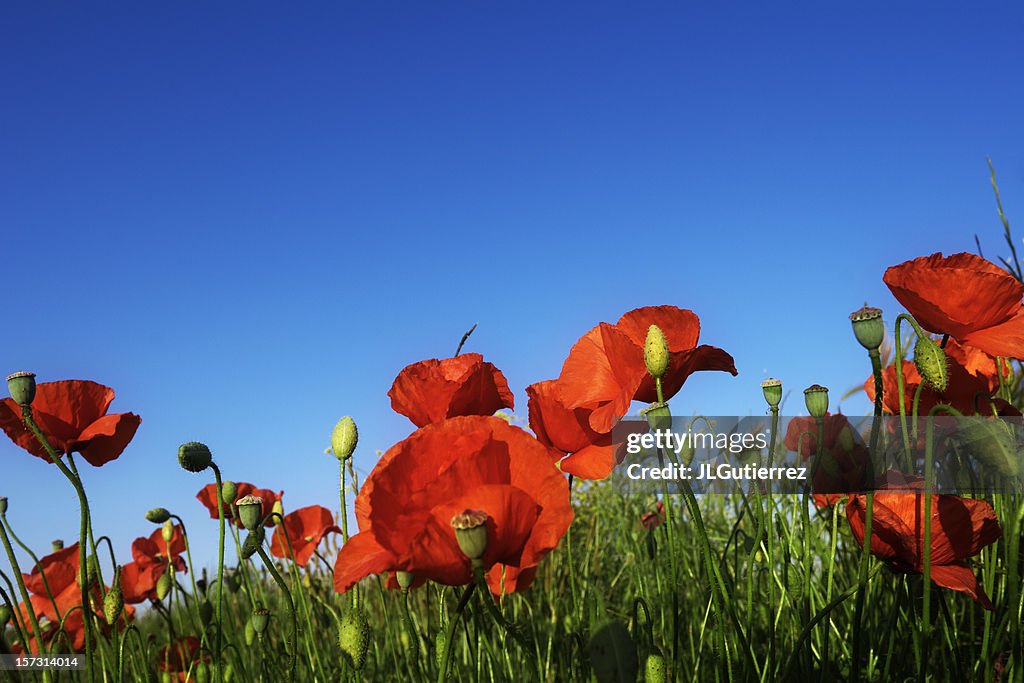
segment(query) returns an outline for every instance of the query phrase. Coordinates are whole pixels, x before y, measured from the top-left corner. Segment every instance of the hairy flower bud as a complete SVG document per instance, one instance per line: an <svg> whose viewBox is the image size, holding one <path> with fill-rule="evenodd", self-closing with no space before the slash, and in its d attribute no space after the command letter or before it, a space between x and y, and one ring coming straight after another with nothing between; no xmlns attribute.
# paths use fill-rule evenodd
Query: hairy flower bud
<svg viewBox="0 0 1024 683"><path fill-rule="evenodd" d="M331 440L333 453L340 460L344 460L351 457L355 450L358 442L358 431L355 421L349 416L344 416L338 421L333 430Z"/></svg>
<svg viewBox="0 0 1024 683"><path fill-rule="evenodd" d="M659 651L655 651L648 655L645 664L645 675L644 679L645 683L663 683L666 679L666 670L664 657Z"/></svg>
<svg viewBox="0 0 1024 683"><path fill-rule="evenodd" d="M169 544L172 540L174 535L174 523L169 519L164 522L164 523L161 529L161 535L164 542Z"/></svg>
<svg viewBox="0 0 1024 683"><path fill-rule="evenodd" d="M209 467L212 461L212 454L210 450L206 445L199 442L192 441L183 444L179 447L178 454L179 463L183 469L194 473L198 473L203 471Z"/></svg>
<svg viewBox="0 0 1024 683"><path fill-rule="evenodd" d="M157 599L163 601L170 592L173 584L173 581L169 571L165 569L157 581L156 586L156 591Z"/></svg>
<svg viewBox="0 0 1024 683"><path fill-rule="evenodd" d="M121 586L121 568L119 565L115 570L112 588L104 595L103 608L104 618L109 626L113 626L118 620L124 607L124 598Z"/></svg>
<svg viewBox="0 0 1024 683"><path fill-rule="evenodd" d="M170 512L166 509L161 507L157 507L150 510L145 514L145 518L150 522L157 524L162 524L169 520L170 516Z"/></svg>
<svg viewBox="0 0 1024 683"><path fill-rule="evenodd" d="M451 524L455 531L456 539L461 550L470 560L481 560L486 550L488 542L488 534L486 523L488 517L487 513L479 510L468 509L452 517Z"/></svg>
<svg viewBox="0 0 1024 683"><path fill-rule="evenodd" d="M649 374L656 379L663 377L669 366L670 357L668 344L663 332L657 325L651 325L648 330L644 348L644 361Z"/></svg>
<svg viewBox="0 0 1024 683"><path fill-rule="evenodd" d="M765 400L771 408L778 408L782 399L782 382L774 378L770 378L761 382L761 386Z"/></svg>
<svg viewBox="0 0 1024 683"><path fill-rule="evenodd" d="M919 337L914 348L914 362L922 378L936 391L940 393L944 392L948 386L949 376L948 362L944 350L929 337Z"/></svg>
<svg viewBox="0 0 1024 683"><path fill-rule="evenodd" d="M229 507L234 504L237 497L238 487L233 481L224 481L221 486L221 499L224 505Z"/></svg>
<svg viewBox="0 0 1024 683"><path fill-rule="evenodd" d="M865 306L849 315L855 336L860 344L869 351L878 350L884 338L884 328L881 309Z"/></svg>
<svg viewBox="0 0 1024 683"><path fill-rule="evenodd" d="M31 405L35 397L36 391L35 373L24 371L20 371L12 374L7 377L8 387L12 399L20 406Z"/></svg>
<svg viewBox="0 0 1024 683"><path fill-rule="evenodd" d="M367 618L360 608L356 608L346 613L339 624L339 645L343 653L350 661L354 669L360 670L364 664L369 645L370 628Z"/></svg>
<svg viewBox="0 0 1024 683"><path fill-rule="evenodd" d="M238 511L239 517L246 529L252 531L261 526L262 518L262 505L263 501L261 497L253 495L247 495L237 501L236 506Z"/></svg>
<svg viewBox="0 0 1024 683"><path fill-rule="evenodd" d="M818 418L824 417L828 410L829 404L827 387L815 384L804 390L805 400L805 404L809 414L813 417Z"/></svg>

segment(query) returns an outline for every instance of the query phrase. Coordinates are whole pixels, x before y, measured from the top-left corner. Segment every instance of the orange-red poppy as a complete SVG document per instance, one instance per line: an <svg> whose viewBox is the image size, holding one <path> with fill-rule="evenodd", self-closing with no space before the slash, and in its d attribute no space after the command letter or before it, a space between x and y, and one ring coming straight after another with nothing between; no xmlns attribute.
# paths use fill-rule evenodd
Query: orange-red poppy
<svg viewBox="0 0 1024 683"><path fill-rule="evenodd" d="M157 530L149 537L139 537L133 541L131 550L134 561L123 566L122 571L122 589L126 603L133 604L157 599L156 588L157 583L170 564L175 572L187 572L187 565L183 555L185 551L185 540L180 525L175 525L170 543L163 540L161 528Z"/></svg>
<svg viewBox="0 0 1024 683"><path fill-rule="evenodd" d="M663 502L658 500L653 509L645 511L641 516L641 523L646 530L650 531L656 528L662 524L665 518L665 507Z"/></svg>
<svg viewBox="0 0 1024 683"><path fill-rule="evenodd" d="M52 447L60 454L79 452L91 464L98 467L119 457L134 436L142 418L132 413L107 414L107 410L115 395L113 389L91 381L81 380L65 380L38 384L32 407L33 416ZM0 401L0 426L16 444L36 456L50 462L50 458L41 444L23 423L21 409L10 397Z"/></svg>
<svg viewBox="0 0 1024 683"><path fill-rule="evenodd" d="M981 257L965 252L944 257L939 252L930 256L917 258L889 268L883 278L895 297L911 314L924 329L937 334L948 335L960 342L977 348L993 356L1024 358L1024 285L1006 271Z"/></svg>
<svg viewBox="0 0 1024 683"><path fill-rule="evenodd" d="M657 398L654 380L648 374L644 361L644 345L650 325L657 325L665 335L670 354L668 370L662 379L663 398L667 401L678 392L688 377L696 371L713 370L737 373L732 357L722 349L706 345L697 346L700 330L699 318L691 311L671 306L653 306L635 309L624 314L615 325L601 323L589 331L573 346L558 378L560 399L567 409L590 408L589 425L597 433L609 433L619 419L627 412L632 401L654 402Z"/></svg>
<svg viewBox="0 0 1024 683"><path fill-rule="evenodd" d="M938 585L967 594L985 608L991 610L993 606L966 560L1000 538L1002 532L992 506L983 500L933 493L931 509L931 580ZM924 493L914 491L921 487L920 480L915 480L909 488L903 487L899 490L877 490L874 495L871 552L897 572L923 574L924 516ZM847 505L847 516L854 538L862 545L864 537L866 495L859 494L851 497Z"/></svg>
<svg viewBox="0 0 1024 683"><path fill-rule="evenodd" d="M514 407L514 397L503 374L493 364L483 361L481 354L467 353L452 358L426 360L411 364L401 370L388 393L395 411L407 417L418 427L458 416L475 415L493 415L497 410Z"/></svg>
<svg viewBox="0 0 1024 683"><path fill-rule="evenodd" d="M158 671L166 673L175 673L178 681L196 680L195 667L201 663L207 663L212 661L211 655L203 652L200 639L193 636L188 636L183 638L177 638L170 644L161 648L157 654L156 667Z"/></svg>
<svg viewBox="0 0 1024 683"><path fill-rule="evenodd" d="M802 459L809 459L813 456L812 464L813 476L811 484L815 504L821 507L834 505L846 494L863 491L870 487L871 462L869 451L848 419L842 414L833 415L827 413L824 419L822 436L824 448L819 450L817 440L817 423L814 417L796 417L789 421L784 439L786 448L797 453Z"/></svg>
<svg viewBox="0 0 1024 683"><path fill-rule="evenodd" d="M341 529L335 525L330 510L322 506L312 505L294 511L284 516L282 525L278 525L272 538L271 551L273 555L286 559L290 557L288 543L285 538L286 533L297 565L306 566L320 542L327 533L341 533Z"/></svg>
<svg viewBox="0 0 1024 683"><path fill-rule="evenodd" d="M559 466L564 472L583 479L602 479L608 476L618 461L616 451L612 444L612 432L600 433L591 428L589 418L592 410L588 408L568 409L561 399L557 380L549 380L536 383L527 387L529 424L538 439L546 445L568 456L559 462Z"/></svg>
<svg viewBox="0 0 1024 683"><path fill-rule="evenodd" d="M368 574L400 570L447 585L462 585L472 580L470 562L459 548L450 520L465 509L482 511L487 514L488 543L482 559L486 571L499 563L523 570L534 566L559 543L573 517L566 480L552 464L556 454L525 431L495 417L471 416L454 418L423 427L385 453L362 486L354 506L360 531L343 546L335 564L335 589L343 593Z"/></svg>
<svg viewBox="0 0 1024 683"><path fill-rule="evenodd" d="M276 492L266 489L260 489L251 484L243 482L236 482L237 490L236 500L249 495L260 497L262 501L262 515L265 519L272 512L274 504L282 499L283 491ZM212 519L218 519L217 490L216 484L208 484L197 493L196 497L208 510ZM245 527L232 509L234 507L225 505L224 509L225 519L230 522L233 518L235 523L240 529ZM264 525L269 527L274 525L275 521L270 518Z"/></svg>

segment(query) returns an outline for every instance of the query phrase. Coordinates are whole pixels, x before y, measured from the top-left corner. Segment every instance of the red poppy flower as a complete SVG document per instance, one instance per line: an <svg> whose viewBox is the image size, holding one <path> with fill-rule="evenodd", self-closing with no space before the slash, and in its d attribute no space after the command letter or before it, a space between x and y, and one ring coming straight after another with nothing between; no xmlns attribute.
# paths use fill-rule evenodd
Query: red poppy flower
<svg viewBox="0 0 1024 683"><path fill-rule="evenodd" d="M655 509L644 512L641 517L641 522L645 529L650 531L658 527L664 521L665 511L665 507L663 502L659 500L656 504Z"/></svg>
<svg viewBox="0 0 1024 683"><path fill-rule="evenodd" d="M496 564L486 573L486 580L493 595L498 596L524 591L530 587L535 579L538 568L536 565L523 568L501 564Z"/></svg>
<svg viewBox="0 0 1024 683"><path fill-rule="evenodd" d="M159 579L171 564L176 572L187 572L187 565L183 555L185 551L185 539L180 526L176 525L169 544L162 538L162 529L158 529L149 537L136 538L132 545L133 562L122 566L122 589L126 603L133 604L157 599L156 586Z"/></svg>
<svg viewBox="0 0 1024 683"><path fill-rule="evenodd" d="M824 420L823 431L824 450L819 450L817 442L817 425L814 417L793 417L789 422L784 440L787 449L798 453L801 458L806 459L816 456L812 462L813 476L811 487L815 504L821 507L835 504L846 494L867 490L870 484L871 462L868 450L854 428L843 414L833 415L827 413Z"/></svg>
<svg viewBox="0 0 1024 683"><path fill-rule="evenodd" d="M977 499L968 499L953 495L933 494L931 514L931 580L938 585L965 593L990 611L993 606L966 560L1000 538L1002 532L993 509L987 502ZM883 489L875 492L874 499L871 546L871 552L898 572L922 574L923 570L924 520L924 493L909 492L904 488L902 492ZM851 497L847 505L847 515L851 530L858 544L863 544L866 496L859 494Z"/></svg>
<svg viewBox="0 0 1024 683"><path fill-rule="evenodd" d="M895 297L913 316L923 328L933 333L946 335L994 356L1024 359L1024 285L1003 269L980 257L965 252L945 257L939 252L927 257L921 257L889 268L883 278Z"/></svg>
<svg viewBox="0 0 1024 683"><path fill-rule="evenodd" d="M632 400L650 403L657 399L654 380L649 376L644 362L643 349L650 325L659 326L666 337L670 353L669 367L662 379L663 396L666 401L676 394L693 372L704 370L718 370L737 374L732 357L720 348L706 345L697 346L700 330L699 318L691 311L671 306L653 306L632 310L623 315L615 326L602 322L583 336L572 348L559 376L560 398L567 409L590 408L589 425L595 432L609 433L617 420L627 413Z"/></svg>
<svg viewBox="0 0 1024 683"><path fill-rule="evenodd" d="M169 645L162 648L157 654L156 667L158 671L168 673L176 673L178 681L195 680L195 667L201 663L207 663L211 661L210 655L203 652L200 639L193 636L188 636L183 638L179 638Z"/></svg>
<svg viewBox="0 0 1024 683"><path fill-rule="evenodd" d="M276 493L270 490L257 488L251 484L243 482L236 482L237 492L236 500L249 495L253 495L262 498L262 514L265 519L272 511L274 505L283 498L283 490ZM196 497L208 510L212 519L218 519L217 490L216 484L209 484L197 493ZM235 506L225 506L225 517L229 522L233 519L236 526L240 528L245 528L233 508ZM275 521L271 519L266 522L265 526L269 527L274 526Z"/></svg>
<svg viewBox="0 0 1024 683"><path fill-rule="evenodd" d="M39 383L32 406L33 416L53 448L60 454L79 452L91 464L98 467L119 457L133 437L141 421L140 417L132 413L105 414L115 395L113 389L91 381L77 380ZM10 397L0 401L0 426L16 444L36 456L51 462L44 448L22 422L21 409Z"/></svg>
<svg viewBox="0 0 1024 683"><path fill-rule="evenodd" d="M288 544L285 539L285 533L290 541L296 563L304 568L324 536L330 532L341 533L340 528L335 525L332 514L327 508L317 505L312 505L294 511L284 516L283 525L279 525L272 538L271 551L273 555L286 559L290 557Z"/></svg>
<svg viewBox="0 0 1024 683"><path fill-rule="evenodd" d="M431 359L411 364L400 371L388 393L395 411L407 417L418 427L458 416L475 415L493 415L497 410L514 407L514 397L503 374L492 364L484 361L480 354L469 353L441 360Z"/></svg>
<svg viewBox="0 0 1024 683"><path fill-rule="evenodd" d="M452 586L471 581L470 563L460 549L450 520L467 508L487 513L488 542L483 558L485 572L498 563L524 570L535 565L557 545L573 517L566 480L553 465L553 452L525 431L495 417L469 416L454 418L423 427L385 453L363 485L354 504L360 531L343 546L335 566L335 589L341 593L369 574L400 570L412 572L416 576Z"/></svg>
<svg viewBox="0 0 1024 683"><path fill-rule="evenodd" d="M590 427L589 418L593 410L586 408L568 409L559 398L559 390L556 379L533 384L527 387L529 424L537 439L546 445L569 456L558 463L563 472L585 479L602 479L608 476L619 460L612 444L611 432L599 433Z"/></svg>

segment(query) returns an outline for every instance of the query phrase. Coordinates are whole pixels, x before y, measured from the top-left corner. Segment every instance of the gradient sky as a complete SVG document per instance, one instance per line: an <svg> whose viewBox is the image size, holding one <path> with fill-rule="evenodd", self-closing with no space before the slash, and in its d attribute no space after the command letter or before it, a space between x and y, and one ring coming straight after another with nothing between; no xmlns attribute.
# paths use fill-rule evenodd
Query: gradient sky
<svg viewBox="0 0 1024 683"><path fill-rule="evenodd" d="M194 438L210 445L227 478L285 491L286 508L337 504L336 461L323 452L336 419L351 413L361 429L357 469L369 473L376 455L412 431L407 419L391 412L387 391L401 367L424 358L449 356L469 325L480 324L467 346L504 370L525 418L525 385L556 376L573 342L589 328L637 306L666 303L693 309L702 318L702 341L731 351L741 374L695 375L672 403L675 414L761 414L760 380L774 374L794 393L788 414L802 412L801 389L816 382L831 386L835 398L869 374L866 354L852 338L847 315L868 300L894 318L899 309L880 279L888 266L931 252L973 251L976 232L988 257L1006 254L984 157L993 157L1010 221L1024 222L1024 11L1018 3L652 3L303 3L301 9L276 3L5 3L0 10L0 252L7 295L0 353L4 373L31 368L42 381L87 377L117 389L113 410L139 412L143 425L124 456L98 470L82 464L98 532L110 534L123 563L132 538L153 532L143 512L160 504L185 517L200 564L214 561L215 527L193 496L211 477L186 473L175 463L177 444ZM9 519L27 542L45 553L51 539L77 537L77 501L57 469L0 439L0 494L10 497ZM846 413L864 413L868 403L860 396L842 405Z"/></svg>

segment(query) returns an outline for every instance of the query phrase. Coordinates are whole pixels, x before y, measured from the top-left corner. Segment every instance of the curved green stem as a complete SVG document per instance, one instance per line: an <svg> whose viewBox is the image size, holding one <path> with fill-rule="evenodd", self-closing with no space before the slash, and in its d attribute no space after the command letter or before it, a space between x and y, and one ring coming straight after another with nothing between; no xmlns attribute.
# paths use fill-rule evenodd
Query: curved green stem
<svg viewBox="0 0 1024 683"><path fill-rule="evenodd" d="M223 582L224 564L225 516L222 489L222 475L216 464L211 462L210 466L215 475L219 530L218 545L218 575L217 579L218 591L215 611L217 624L215 659L216 663L215 670L219 678L222 669L221 663L222 635L224 626L222 618L223 610L223 598L224 586Z"/></svg>
<svg viewBox="0 0 1024 683"><path fill-rule="evenodd" d="M267 554L261 543L258 547L258 552L264 564L268 569L280 589L286 598L292 623L292 650L289 654L291 660L290 665L290 680L294 682L297 662L298 632L297 617L291 593L283 579L270 558Z"/></svg>
<svg viewBox="0 0 1024 683"><path fill-rule="evenodd" d="M460 599L454 615L450 617L445 632L444 650L439 659L439 671L437 679L437 683L445 683L447 679L455 630L462 615L476 586L476 582L469 582Z"/></svg>

